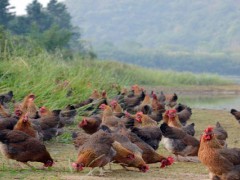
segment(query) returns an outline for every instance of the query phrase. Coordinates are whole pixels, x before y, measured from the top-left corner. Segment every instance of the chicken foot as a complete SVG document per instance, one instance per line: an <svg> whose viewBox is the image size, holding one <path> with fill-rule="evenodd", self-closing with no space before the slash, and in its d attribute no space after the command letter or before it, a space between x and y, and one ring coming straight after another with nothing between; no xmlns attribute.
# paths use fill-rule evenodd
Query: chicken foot
<svg viewBox="0 0 240 180"><path fill-rule="evenodd" d="M104 172L109 173L107 172L112 172L111 169L112 169L110 163L109 164L109 170L108 170L103 167L102 168Z"/></svg>
<svg viewBox="0 0 240 180"><path fill-rule="evenodd" d="M127 171L133 171L129 169L128 169L125 164L120 164L123 168L124 169Z"/></svg>
<svg viewBox="0 0 240 180"><path fill-rule="evenodd" d="M21 162L21 163L26 165L32 169L32 170L36 170L36 168L28 163L29 162ZM23 165L22 167L20 163L20 165L23 169Z"/></svg>
<svg viewBox="0 0 240 180"><path fill-rule="evenodd" d="M105 170L104 172L103 167L99 167L99 173L100 171L99 176L104 176L105 174L104 175Z"/></svg>

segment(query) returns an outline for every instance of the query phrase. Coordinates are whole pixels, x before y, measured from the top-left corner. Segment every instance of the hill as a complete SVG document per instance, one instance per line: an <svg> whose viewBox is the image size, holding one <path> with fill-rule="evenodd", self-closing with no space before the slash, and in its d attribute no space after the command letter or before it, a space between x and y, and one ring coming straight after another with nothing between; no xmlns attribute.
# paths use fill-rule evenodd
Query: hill
<svg viewBox="0 0 240 180"><path fill-rule="evenodd" d="M83 38L92 43L94 49L100 58L106 59L114 59L150 67L155 67L165 69L172 69L180 71L207 72L223 74L237 74L240 67L239 55L240 45L240 4L238 1L208 0L197 1L175 0L170 1L164 0L151 0L153 1L141 0L137 1L131 0L123 0L119 1L109 0L78 0L78 2L71 0L66 0L65 2L73 18L73 23L81 27Z"/></svg>

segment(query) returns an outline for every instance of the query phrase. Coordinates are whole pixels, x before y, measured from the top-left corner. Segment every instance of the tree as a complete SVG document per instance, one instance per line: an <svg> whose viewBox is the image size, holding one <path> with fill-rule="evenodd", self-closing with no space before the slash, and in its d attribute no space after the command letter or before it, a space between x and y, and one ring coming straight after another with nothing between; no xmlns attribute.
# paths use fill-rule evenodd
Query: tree
<svg viewBox="0 0 240 180"><path fill-rule="evenodd" d="M11 32L17 35L27 35L29 32L31 25L31 23L29 19L25 16L16 16L14 19L9 22L9 26L8 27Z"/></svg>
<svg viewBox="0 0 240 180"><path fill-rule="evenodd" d="M59 28L57 24L56 26L55 23L50 29L46 30L43 34L43 40L42 38L43 46L49 51L54 51L56 49L63 49L64 47L67 48L69 40L70 40L72 33L70 31L62 29Z"/></svg>
<svg viewBox="0 0 240 180"><path fill-rule="evenodd" d="M56 34L61 34L65 35L63 37L65 43L66 41L65 47L71 48L73 50L79 51L83 50L83 48L80 41L79 42L81 34L80 36L79 28L75 27L72 26L71 21L71 17L68 11L67 12L67 7L62 3L56 1L58 0L50 0L50 1L47 6L47 11L50 16L52 22L50 23L56 25L60 28Z"/></svg>
<svg viewBox="0 0 240 180"><path fill-rule="evenodd" d="M27 6L27 19L30 20L28 21L37 25L40 31L41 33L49 28L50 28L50 22L49 24L50 18L44 10L44 9L41 3L40 3L36 0L34 0L32 3Z"/></svg>
<svg viewBox="0 0 240 180"><path fill-rule="evenodd" d="M50 0L50 1L47 6L47 10L52 19L53 23L58 25L61 28L68 29L72 29L71 21L71 17L69 13L68 14L65 4L56 1L58 0Z"/></svg>
<svg viewBox="0 0 240 180"><path fill-rule="evenodd" d="M6 28L8 25L9 21L13 19L14 17L14 13L10 12L11 9L13 9L13 7L11 7L8 1L9 0L1 0L0 3L0 25L4 26Z"/></svg>

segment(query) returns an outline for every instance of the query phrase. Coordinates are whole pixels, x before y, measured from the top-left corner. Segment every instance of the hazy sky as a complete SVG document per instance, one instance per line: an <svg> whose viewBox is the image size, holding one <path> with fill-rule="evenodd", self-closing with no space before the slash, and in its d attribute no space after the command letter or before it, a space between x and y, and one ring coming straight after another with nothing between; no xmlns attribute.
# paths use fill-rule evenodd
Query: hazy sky
<svg viewBox="0 0 240 180"><path fill-rule="evenodd" d="M13 10L15 11L17 15L19 15L26 14L26 11L25 10L27 5L33 1L34 0L9 0L9 3L16 8ZM39 2L45 7L50 0L38 0L38 2ZM57 0L60 1L64 1L62 0Z"/></svg>

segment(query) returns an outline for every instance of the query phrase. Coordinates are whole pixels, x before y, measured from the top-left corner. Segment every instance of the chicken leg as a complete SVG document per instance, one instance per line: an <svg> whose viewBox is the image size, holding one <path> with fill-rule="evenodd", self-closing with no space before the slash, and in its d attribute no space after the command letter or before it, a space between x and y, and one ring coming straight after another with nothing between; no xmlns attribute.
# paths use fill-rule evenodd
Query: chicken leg
<svg viewBox="0 0 240 180"><path fill-rule="evenodd" d="M91 168L93 169L89 171L86 175L87 176L93 176L93 170L94 172L96 168Z"/></svg>

